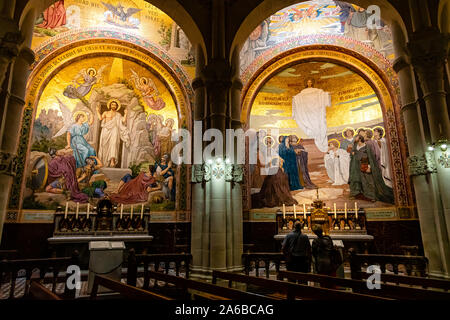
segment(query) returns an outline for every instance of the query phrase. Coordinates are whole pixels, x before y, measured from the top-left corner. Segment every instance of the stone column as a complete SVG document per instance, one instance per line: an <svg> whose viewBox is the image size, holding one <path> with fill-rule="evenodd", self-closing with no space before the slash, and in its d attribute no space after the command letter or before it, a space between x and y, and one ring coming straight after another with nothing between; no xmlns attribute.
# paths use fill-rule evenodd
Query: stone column
<svg viewBox="0 0 450 320"><path fill-rule="evenodd" d="M234 163L234 159L228 159L224 156L205 160L192 166L192 179L193 185L192 208L191 252L193 256L192 271L193 277L209 279L212 270L231 271L242 270L242 197L240 184L243 179L243 167ZM236 108L239 108L240 100L236 95L234 71L239 69L238 60L229 61L225 52L224 2L220 0L212 3L212 42L206 59L198 47L196 78L193 83L195 94L195 106L194 119L202 122L203 132L209 129L217 129L222 133L224 152L226 144L226 130L238 126L237 121L232 121L232 117L237 115ZM201 144L196 136L199 132L194 132L194 150Z"/></svg>
<svg viewBox="0 0 450 320"><path fill-rule="evenodd" d="M17 144L19 136L22 114L25 104L25 96L26 86L31 64L34 62L34 53L29 47L19 48L24 39L29 37L33 30L33 23L29 22L35 20L34 14L29 14L26 19L31 21L24 21L23 25L27 27L20 33L15 33L8 39L14 39L6 44L2 43L1 52L6 52L11 64L10 67L10 76L4 103L2 110L2 117L0 143L0 240L6 215L7 206L9 201L10 190L16 174ZM17 56L12 61L14 55ZM0 63L0 68L4 67Z"/></svg>
<svg viewBox="0 0 450 320"><path fill-rule="evenodd" d="M431 27L428 10L426 5L419 10L417 2L410 1L411 16L413 25L413 32L409 37L409 42L405 45L404 39L397 44L397 55L403 55L396 65L396 70L399 74L403 104L403 112L408 138L408 144L410 153L409 162L409 169L414 185L425 253L430 262L430 274L437 276L450 277L450 220L448 191L450 187L450 171L436 163L436 157L440 151L428 151L428 146L441 140L448 140L450 131L449 119L444 82L444 69L448 52L448 37L441 34L438 30ZM412 67L419 81L417 85L422 89L423 97L419 96L418 90L412 91L416 84ZM426 119L421 118L421 98L426 109ZM406 48L406 52L401 52Z"/></svg>

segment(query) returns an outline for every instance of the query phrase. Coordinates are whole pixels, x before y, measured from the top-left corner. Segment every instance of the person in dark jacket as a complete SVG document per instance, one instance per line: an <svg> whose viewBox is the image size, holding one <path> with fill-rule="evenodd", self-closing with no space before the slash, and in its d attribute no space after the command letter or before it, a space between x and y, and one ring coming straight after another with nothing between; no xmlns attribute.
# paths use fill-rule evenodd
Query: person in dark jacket
<svg viewBox="0 0 450 320"><path fill-rule="evenodd" d="M325 275L336 276L336 271L333 266L332 261L333 242L330 236L326 235L326 236L323 235L323 231L321 226L317 225L313 227L313 231L318 237L312 241L312 255L314 258L314 264L316 273Z"/></svg>
<svg viewBox="0 0 450 320"><path fill-rule="evenodd" d="M288 271L301 272L305 273L310 272L311 251L311 247L308 236L301 233L301 223L297 220L294 225L294 231L288 234L285 238L282 245L282 250L285 255L287 259L287 264L286 266Z"/></svg>

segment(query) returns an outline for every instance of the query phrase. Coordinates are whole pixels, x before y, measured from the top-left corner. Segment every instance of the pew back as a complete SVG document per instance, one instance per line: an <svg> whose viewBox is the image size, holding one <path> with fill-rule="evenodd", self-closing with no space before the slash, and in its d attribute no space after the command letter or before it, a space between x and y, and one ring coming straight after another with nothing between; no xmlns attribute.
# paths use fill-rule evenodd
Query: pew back
<svg viewBox="0 0 450 320"><path fill-rule="evenodd" d="M99 285L100 286L104 287L120 294L121 297L126 299L143 300L174 300L170 298L156 293L143 290L120 282L100 275L95 275L94 282L91 293L90 297L93 301L97 298Z"/></svg>
<svg viewBox="0 0 450 320"><path fill-rule="evenodd" d="M45 287L44 285L39 282L35 280L32 280L30 285L29 294L27 298L31 300L62 300L60 297L50 290Z"/></svg>
<svg viewBox="0 0 450 320"><path fill-rule="evenodd" d="M249 284L265 288L272 289L285 295L286 299L291 300L298 298L305 300L326 300L330 299L337 300L386 300L382 298L362 294L343 292L338 290L315 287L276 280L272 280L259 277L255 277L232 273L217 271L213 271L213 283L217 283L217 279L229 280L228 285L231 286L233 282Z"/></svg>
<svg viewBox="0 0 450 320"><path fill-rule="evenodd" d="M236 300L261 300L265 301L270 300L276 300L276 299L231 288L222 287L217 285L205 282L188 279L183 278L157 272L149 271L148 276L156 281L162 281L174 285L177 289L183 291L188 297L188 291L191 290L207 293L221 298Z"/></svg>
<svg viewBox="0 0 450 320"><path fill-rule="evenodd" d="M78 252L74 252L72 257L55 258L33 259L5 260L0 261L0 284L3 286L9 287L6 298L11 299L23 297L27 296L29 292L31 279L39 279L46 283L51 283L51 291L55 294L57 285L62 278L65 284L68 275L66 273L68 265L78 265ZM75 298L75 290L70 290L65 285L64 294L66 298ZM17 284L20 288L16 288ZM21 291L24 294L20 295Z"/></svg>
<svg viewBox="0 0 450 320"><path fill-rule="evenodd" d="M385 297L403 300L450 300L450 294L442 291L431 290L386 284L381 284L380 289L369 289L366 281L363 280L347 279L340 278L323 275L295 272L284 271L280 271L277 277L281 280L287 279L291 281L299 281L319 283L322 286L329 287L333 287L337 286L347 288L351 288L353 292L376 296Z"/></svg>
<svg viewBox="0 0 450 320"><path fill-rule="evenodd" d="M421 256L410 256L392 255L370 254L356 254L354 250L349 250L350 256L350 263L352 278L355 279L360 279L360 273L365 268L371 265L378 265L382 273L386 273L389 266L392 266L392 270L393 274L399 274L400 267L403 267L408 276L414 275L418 275L421 277L426 277L428 272L428 258Z"/></svg>

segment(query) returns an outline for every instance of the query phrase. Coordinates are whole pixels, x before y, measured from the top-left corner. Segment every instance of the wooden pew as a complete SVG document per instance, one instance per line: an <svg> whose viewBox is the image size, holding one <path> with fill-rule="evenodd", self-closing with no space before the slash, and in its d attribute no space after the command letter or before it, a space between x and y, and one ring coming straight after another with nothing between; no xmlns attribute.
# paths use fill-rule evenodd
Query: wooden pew
<svg viewBox="0 0 450 320"><path fill-rule="evenodd" d="M27 297L27 299L34 300L63 300L63 299L48 289L42 284L36 280L32 280L30 286L29 293Z"/></svg>
<svg viewBox="0 0 450 320"><path fill-rule="evenodd" d="M436 289L440 289L448 292L450 289L450 281L448 280L420 277L406 276L391 274L380 274L381 282L386 284L389 283L399 285L404 285L413 286L426 289L432 288ZM365 280L371 275L365 272L359 272L358 278Z"/></svg>
<svg viewBox="0 0 450 320"><path fill-rule="evenodd" d="M354 250L350 249L349 254L352 279L360 279L360 273L363 267L366 267L372 265L378 265L382 273L386 273L388 264L392 266L392 271L395 275L399 273L399 266L403 265L408 276L410 276L414 273L418 274L422 277L427 277L428 259L422 256L411 256L391 255L369 254L357 254Z"/></svg>
<svg viewBox="0 0 450 320"><path fill-rule="evenodd" d="M104 287L120 294L121 297L126 299L143 300L163 300L165 301L174 299L152 292L143 290L120 282L100 275L95 275L94 281L90 297L91 301L97 299L99 286Z"/></svg>
<svg viewBox="0 0 450 320"><path fill-rule="evenodd" d="M76 250L71 257L55 258L31 259L7 260L0 261L0 284L10 283L8 299L15 299L16 280L22 278L25 283L24 293L22 297L26 297L29 291L31 279L37 279L42 280L47 283L52 282L52 287L51 291L55 293L57 284L61 279L61 274L64 274L63 279L65 284L67 277L66 272L68 265L79 265L79 256ZM75 294L76 290L70 290L65 285L64 295L66 299L75 298ZM37 277L34 273L39 270ZM18 276L24 272L24 276ZM48 273L52 274L49 277Z"/></svg>
<svg viewBox="0 0 450 320"><path fill-rule="evenodd" d="M280 271L277 276L281 280L287 279L292 280L314 282L326 287L332 287L337 286L347 288L351 288L353 292L376 296L384 297L403 300L450 300L450 293L444 292L442 291L430 290L386 284L381 284L381 289L369 289L365 280L346 279L316 274L284 271Z"/></svg>
<svg viewBox="0 0 450 320"><path fill-rule="evenodd" d="M0 250L0 260L8 260L17 259L18 255L18 251L16 250Z"/></svg>
<svg viewBox="0 0 450 320"><path fill-rule="evenodd" d="M255 269L257 278L259 275L259 269L263 267L259 266L261 262L264 262L264 266L265 274L266 278L269 278L270 272L270 265L271 263L275 265L275 269L278 274L281 265L285 264L285 256L281 253L268 253L261 252L257 253L242 253L242 257L245 273L248 276L253 265Z"/></svg>
<svg viewBox="0 0 450 320"><path fill-rule="evenodd" d="M151 264L155 268L152 270L158 272L160 269L161 262L165 263L163 271L167 274L171 269L171 265L174 265L173 271L177 277L184 271L185 277L189 279L189 265L192 258L192 254L140 254L136 255L134 249L130 249L127 262L127 285L136 286L137 282L137 278L139 275L137 271L139 266L143 266L144 270L144 287L148 287L148 274L145 272L150 271Z"/></svg>
<svg viewBox="0 0 450 320"><path fill-rule="evenodd" d="M213 283L217 283L217 279L221 279L228 280L228 286L231 287L233 282L249 284L266 288L271 289L284 295L285 299L292 300L298 298L305 300L391 300L384 298L355 293L343 292L338 290L315 287L277 280L272 280L259 277L255 277L239 274L217 271L213 271Z"/></svg>
<svg viewBox="0 0 450 320"><path fill-rule="evenodd" d="M159 281L163 281L174 286L177 290L181 291L183 296L186 298L189 296L189 292L196 292L205 293L209 295L213 295L215 299L247 300L255 300L264 301L279 300L277 299L253 293L246 292L232 288L228 288L205 282L182 278L158 272L148 271L148 275L150 279L154 279ZM207 298L207 295L200 295L204 298Z"/></svg>

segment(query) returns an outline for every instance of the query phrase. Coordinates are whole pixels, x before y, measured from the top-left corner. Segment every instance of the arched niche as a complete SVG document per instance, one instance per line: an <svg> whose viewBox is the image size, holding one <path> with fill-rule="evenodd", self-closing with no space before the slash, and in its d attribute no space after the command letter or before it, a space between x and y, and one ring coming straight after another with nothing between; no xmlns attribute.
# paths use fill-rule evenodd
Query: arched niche
<svg viewBox="0 0 450 320"><path fill-rule="evenodd" d="M410 186L405 169L406 163L407 148L404 142L404 131L400 117L399 90L395 73L391 70L387 73L370 60L357 53L341 47L326 45L312 45L292 49L274 57L258 69L248 81L242 92L241 121L245 129L249 129L249 123L251 110L256 97L263 86L275 75L289 67L304 62L328 62L343 66L359 75L370 85L377 96L381 107L391 154L391 161L393 169L395 204L400 207L412 206L413 201Z"/></svg>
<svg viewBox="0 0 450 320"><path fill-rule="evenodd" d="M46 52L38 52L38 56L46 56L37 62L29 78L27 87L26 104L23 115L21 133L18 150L19 160L18 164L19 172L14 183L10 199L10 209L20 209L26 188L26 176L28 172L33 131L37 108L41 98L49 83L63 70L74 65L95 59L111 59L129 63L148 71L147 77L154 77L155 84L165 88L173 101L177 116L178 128L185 128L190 130L191 124L191 114L192 90L186 76L181 72L178 65L167 56L155 50L151 51L152 47L134 44L126 41L117 39L92 39L66 42L63 38L60 43L55 42L50 50L47 46L41 49ZM187 196L189 187L185 168L176 171L177 176L176 210L187 210L188 201L180 198ZM129 83L124 82L131 91L136 90L131 79ZM101 65L93 65L98 71ZM59 85L58 94L63 96ZM72 111L76 111L77 105Z"/></svg>

